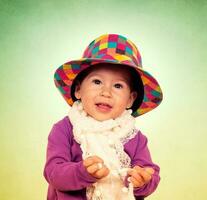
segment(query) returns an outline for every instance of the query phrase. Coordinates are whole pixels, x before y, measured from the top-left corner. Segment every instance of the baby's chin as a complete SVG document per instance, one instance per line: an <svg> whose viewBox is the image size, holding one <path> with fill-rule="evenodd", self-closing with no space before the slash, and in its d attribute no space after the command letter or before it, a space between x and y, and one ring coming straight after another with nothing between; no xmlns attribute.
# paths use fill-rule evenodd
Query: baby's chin
<svg viewBox="0 0 207 200"><path fill-rule="evenodd" d="M96 120L101 122L104 121L108 120L113 119L113 117L101 116L94 116L88 115L91 117Z"/></svg>
<svg viewBox="0 0 207 200"><path fill-rule="evenodd" d="M102 122L103 121L114 119L116 118L114 117L109 115L98 113L100 114L93 114L87 113L87 115L98 121Z"/></svg>

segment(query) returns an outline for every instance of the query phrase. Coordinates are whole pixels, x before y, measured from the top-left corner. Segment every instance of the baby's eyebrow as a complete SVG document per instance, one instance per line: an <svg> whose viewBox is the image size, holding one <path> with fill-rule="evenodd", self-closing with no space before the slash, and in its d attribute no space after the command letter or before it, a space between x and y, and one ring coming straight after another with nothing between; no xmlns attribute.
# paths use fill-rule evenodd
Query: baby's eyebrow
<svg viewBox="0 0 207 200"><path fill-rule="evenodd" d="M90 74L86 77L88 78L95 77L93 76L97 77L101 77L101 75L100 75L96 73L97 74Z"/></svg>
<svg viewBox="0 0 207 200"><path fill-rule="evenodd" d="M130 84L130 79L129 81L126 77L126 79L124 78L118 78L113 80L116 82L123 82L128 85ZM95 77L96 78L97 77L98 78L102 78L102 75L98 73L92 73L88 75L87 78L88 79Z"/></svg>
<svg viewBox="0 0 207 200"><path fill-rule="evenodd" d="M114 82L117 83L124 83L128 85L129 84L127 80L121 79L115 79Z"/></svg>

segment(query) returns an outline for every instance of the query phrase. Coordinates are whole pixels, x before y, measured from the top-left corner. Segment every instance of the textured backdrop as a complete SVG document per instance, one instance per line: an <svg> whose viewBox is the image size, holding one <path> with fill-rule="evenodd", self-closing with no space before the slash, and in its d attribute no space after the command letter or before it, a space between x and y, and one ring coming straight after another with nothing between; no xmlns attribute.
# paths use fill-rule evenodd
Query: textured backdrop
<svg viewBox="0 0 207 200"><path fill-rule="evenodd" d="M206 126L207 112L206 102L207 96L207 35L207 1L179 0L153 0L149 1L129 0L89 0L76 0L72 1L66 0L49 1L38 0L34 1L24 0L0 0L0 116L0 199L5 200L37 200L46 199L46 193L47 185L42 175L48 134L53 124L67 114L67 105L53 84L53 74L56 68L66 61L80 57L87 44L98 36L105 33L119 33L131 39L139 48L143 59L143 66L155 76L161 85L164 93L164 99L161 105L153 111L137 119L137 125L148 137L153 160L161 166L161 182L156 192L147 199L152 200L184 200L207 199L206 187L207 183L207 152L206 137L207 130Z"/></svg>

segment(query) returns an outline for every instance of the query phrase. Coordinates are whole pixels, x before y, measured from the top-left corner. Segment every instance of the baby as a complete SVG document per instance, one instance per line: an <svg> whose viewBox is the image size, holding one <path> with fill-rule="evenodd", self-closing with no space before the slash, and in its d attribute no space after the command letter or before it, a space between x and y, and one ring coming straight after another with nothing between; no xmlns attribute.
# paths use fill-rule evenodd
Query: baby
<svg viewBox="0 0 207 200"><path fill-rule="evenodd" d="M141 61L141 57L137 48L131 41L121 35L111 34L107 34L101 36L90 43L84 53L83 58L65 63L56 70L55 77L55 83L66 101L71 107L67 116L54 125L48 138L47 159L44 171L44 175L49 184L47 200L65 200L69 199L86 200L127 200L142 199L152 193L156 188L160 180L159 173L159 167L153 163L147 145L147 138L141 132L135 128L135 118L153 109L158 106L162 99L162 93L158 82L147 72L142 69Z"/></svg>

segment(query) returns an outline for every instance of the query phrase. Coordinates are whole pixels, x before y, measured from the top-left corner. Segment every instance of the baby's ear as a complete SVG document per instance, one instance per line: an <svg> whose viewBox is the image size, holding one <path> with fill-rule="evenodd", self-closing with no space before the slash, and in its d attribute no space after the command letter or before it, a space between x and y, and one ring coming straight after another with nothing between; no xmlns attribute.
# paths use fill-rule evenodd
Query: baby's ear
<svg viewBox="0 0 207 200"><path fill-rule="evenodd" d="M80 83L77 83L75 87L75 91L74 94L76 98L76 99L80 99L81 98L80 89Z"/></svg>
<svg viewBox="0 0 207 200"><path fill-rule="evenodd" d="M134 102L137 97L137 92L133 91L134 92L131 92L127 106L127 108L131 108Z"/></svg>

